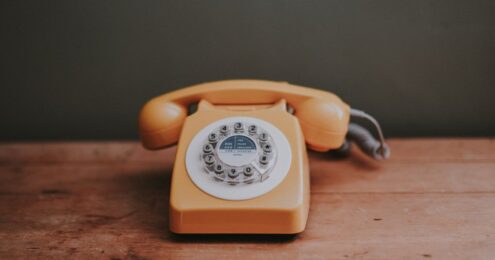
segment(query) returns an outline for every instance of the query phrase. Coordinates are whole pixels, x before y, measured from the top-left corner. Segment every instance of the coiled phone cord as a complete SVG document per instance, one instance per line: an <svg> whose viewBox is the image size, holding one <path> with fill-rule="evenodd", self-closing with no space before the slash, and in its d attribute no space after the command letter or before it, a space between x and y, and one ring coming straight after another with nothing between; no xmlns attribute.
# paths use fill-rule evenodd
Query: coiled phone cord
<svg viewBox="0 0 495 260"><path fill-rule="evenodd" d="M386 144L384 138L383 133L379 124L377 120L368 114L363 111L351 108L350 113L351 117L361 118L366 120L372 123L376 130L379 138L378 140L366 129L359 125L354 123L350 123L349 126L347 136L348 139L355 142L360 148L364 152L368 155L377 160L386 159L390 156L390 149ZM346 149L350 149L348 144L344 144L344 146L347 146Z"/></svg>

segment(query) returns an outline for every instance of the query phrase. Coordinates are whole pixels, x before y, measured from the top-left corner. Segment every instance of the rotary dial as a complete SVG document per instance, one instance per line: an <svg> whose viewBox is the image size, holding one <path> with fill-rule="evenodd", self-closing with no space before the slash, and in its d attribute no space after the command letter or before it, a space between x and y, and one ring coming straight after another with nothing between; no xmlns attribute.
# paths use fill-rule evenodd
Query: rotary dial
<svg viewBox="0 0 495 260"><path fill-rule="evenodd" d="M255 124L247 124L241 121L230 124L226 124L219 127L210 132L204 141L201 155L202 163L206 173L212 176L212 179L232 185L236 185L249 184L257 182L262 182L267 179L276 161L277 155L273 140L269 133Z"/></svg>

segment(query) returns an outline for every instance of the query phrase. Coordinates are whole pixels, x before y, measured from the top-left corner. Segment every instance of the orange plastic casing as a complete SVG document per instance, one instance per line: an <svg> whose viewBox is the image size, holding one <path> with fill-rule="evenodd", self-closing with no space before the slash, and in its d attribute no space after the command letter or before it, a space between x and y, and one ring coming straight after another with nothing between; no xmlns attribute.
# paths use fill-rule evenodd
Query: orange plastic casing
<svg viewBox="0 0 495 260"><path fill-rule="evenodd" d="M176 233L227 233L292 234L301 232L305 229L309 208L309 167L305 142L314 150L322 151L340 147L344 140L349 119L349 107L336 96L328 92L290 85L285 83L251 80L233 80L202 84L172 92L156 98L147 103L140 113L140 133L144 147L151 149L161 148L179 142L172 176L170 200L170 229ZM256 198L245 200L225 200L214 197L200 190L191 180L186 169L185 158L188 147L195 135L202 129L211 123L232 116L254 117L269 122L280 130L289 141L292 155L289 172L283 181L271 191ZM198 108L194 114L187 116L187 105L199 101ZM287 112L287 104L295 110L295 115Z"/></svg>

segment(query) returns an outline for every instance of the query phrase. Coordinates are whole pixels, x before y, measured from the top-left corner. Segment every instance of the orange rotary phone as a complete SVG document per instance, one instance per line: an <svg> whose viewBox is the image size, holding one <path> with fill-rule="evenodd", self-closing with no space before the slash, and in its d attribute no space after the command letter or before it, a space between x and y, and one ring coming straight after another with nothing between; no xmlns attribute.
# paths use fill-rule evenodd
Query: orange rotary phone
<svg viewBox="0 0 495 260"><path fill-rule="evenodd" d="M314 151L349 150L348 140L354 140L364 152L377 159L387 158L389 153L378 124L372 117L361 111L352 109L337 96L329 92L297 86L286 83L256 80L227 80L196 85L168 93L150 100L142 109L139 120L139 131L143 145L149 149L159 149L179 143L172 175L170 201L170 230L176 233L257 233L292 234L301 232L305 229L309 206L309 169L306 145ZM349 122L352 115L370 120L376 127L379 137L379 142L365 129ZM188 106L197 104L196 112L188 114Z"/></svg>

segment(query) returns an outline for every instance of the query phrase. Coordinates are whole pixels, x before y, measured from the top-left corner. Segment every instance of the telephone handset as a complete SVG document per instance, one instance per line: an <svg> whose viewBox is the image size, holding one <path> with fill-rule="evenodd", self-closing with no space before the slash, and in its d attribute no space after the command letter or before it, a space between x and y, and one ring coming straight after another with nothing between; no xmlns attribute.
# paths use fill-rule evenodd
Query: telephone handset
<svg viewBox="0 0 495 260"><path fill-rule="evenodd" d="M196 85L168 93L150 100L141 110L139 121L139 132L143 145L149 149L160 149L179 142L172 176L170 200L170 229L177 233L274 233L285 234L302 232L305 228L309 207L309 169L306 148L321 152L330 150L347 149L348 139L355 141L364 152L377 159L388 157L389 152L378 124L372 117L361 111L352 109L337 96L329 92L278 82L255 80L227 80ZM367 119L376 126L379 137L379 142L365 129L349 122L352 115ZM192 104L197 104L197 111L188 116L188 107Z"/></svg>

